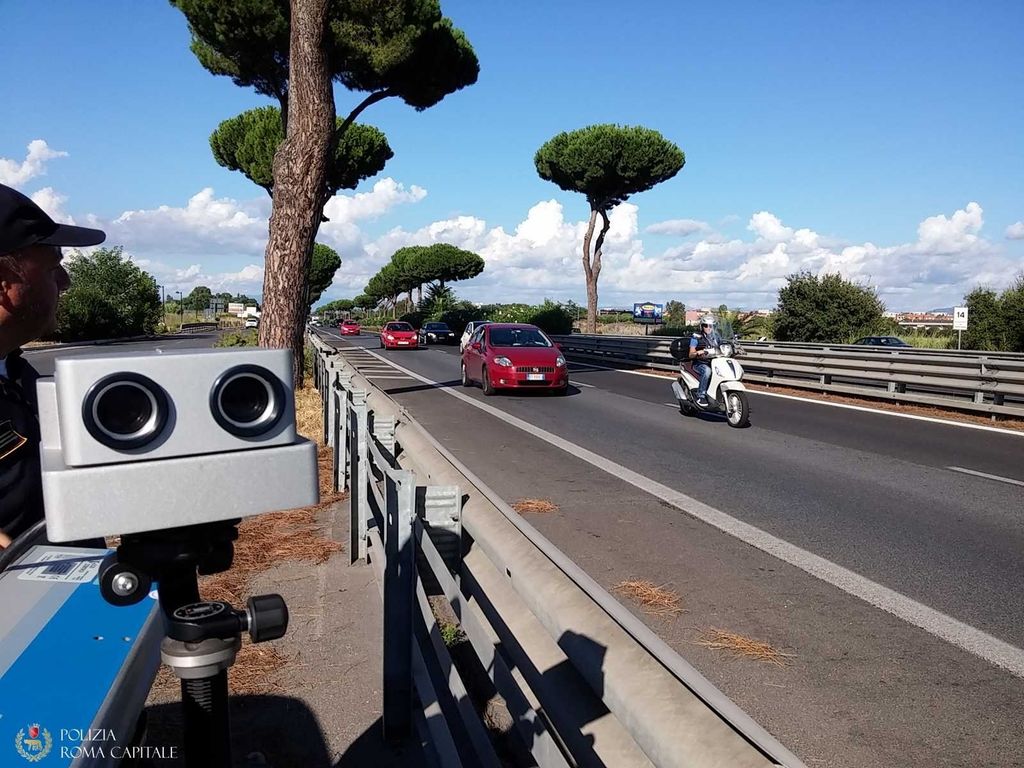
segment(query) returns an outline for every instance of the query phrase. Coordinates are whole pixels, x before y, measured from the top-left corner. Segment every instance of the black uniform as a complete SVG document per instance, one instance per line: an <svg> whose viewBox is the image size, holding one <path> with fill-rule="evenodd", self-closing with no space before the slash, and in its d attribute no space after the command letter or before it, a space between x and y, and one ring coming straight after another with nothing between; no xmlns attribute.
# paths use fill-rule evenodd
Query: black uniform
<svg viewBox="0 0 1024 768"><path fill-rule="evenodd" d="M0 376L0 529L12 539L44 516L39 453L40 435L37 411L35 384L39 374L21 357L21 351L17 350L6 357L7 378Z"/></svg>

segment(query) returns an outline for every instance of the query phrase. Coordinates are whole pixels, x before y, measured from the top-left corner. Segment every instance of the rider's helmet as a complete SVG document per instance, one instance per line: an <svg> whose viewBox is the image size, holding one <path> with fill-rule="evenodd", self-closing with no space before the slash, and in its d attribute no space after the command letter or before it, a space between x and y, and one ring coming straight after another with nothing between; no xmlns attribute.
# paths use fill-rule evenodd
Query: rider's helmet
<svg viewBox="0 0 1024 768"><path fill-rule="evenodd" d="M713 332L715 327L715 319L711 314L700 317L699 323L700 329L702 333L709 332ZM706 327L708 330L704 331Z"/></svg>

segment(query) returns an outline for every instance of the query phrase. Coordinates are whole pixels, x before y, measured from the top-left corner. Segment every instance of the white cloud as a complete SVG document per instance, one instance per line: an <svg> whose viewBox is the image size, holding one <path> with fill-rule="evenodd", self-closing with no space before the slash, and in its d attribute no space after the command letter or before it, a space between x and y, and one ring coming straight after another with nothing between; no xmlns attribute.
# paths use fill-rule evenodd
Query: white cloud
<svg viewBox="0 0 1024 768"><path fill-rule="evenodd" d="M155 209L126 211L107 225L108 242L123 243L127 249L139 252L160 250L166 253L185 254L233 253L237 254L259 252L265 248L267 236L267 200L260 199L247 203L241 203L229 198L216 198L213 188L203 189L189 199L184 207L162 205Z"/></svg>
<svg viewBox="0 0 1024 768"><path fill-rule="evenodd" d="M46 141L39 138L28 143L26 158L22 162L0 157L0 183L11 186L17 187L36 177L46 173L46 165L50 160L68 156L67 152L54 150L49 147Z"/></svg>
<svg viewBox="0 0 1024 768"><path fill-rule="evenodd" d="M1024 239L1024 221L1019 221L1008 226L1005 232L1005 238L1013 240L1019 240Z"/></svg>
<svg viewBox="0 0 1024 768"><path fill-rule="evenodd" d="M645 232L651 234L670 235L684 237L700 232L708 231L710 229L709 225L705 222L693 219L675 219L656 223L646 227Z"/></svg>
<svg viewBox="0 0 1024 768"><path fill-rule="evenodd" d="M641 210L629 202L611 211L599 288L601 305L629 305L632 301L680 299L691 305L771 306L787 275L804 270L820 274L832 271L877 288L893 309L923 309L955 303L977 283L1001 287L1020 266L983 235L983 208L973 201L960 210L925 218L917 227L916 239L885 246L870 242L838 244L810 228L790 226L768 210L757 211L747 221L747 237L729 239L707 228L698 239L660 251L647 250L640 232L681 233L688 228L675 220L641 228ZM510 229L473 215L456 216L410 228L399 226L374 234L372 224L401 206L414 205L428 194L423 188L383 178L366 192L337 196L329 202L318 240L338 249L343 264L324 299L355 295L396 249L408 245L447 242L479 253L488 263L483 274L456 287L459 294L475 301L539 301L545 297L583 299L585 291L580 260L587 219L569 218L558 200L540 200ZM107 230L109 244L121 245L169 291L188 291L197 285L252 294L261 292L270 200L263 196L246 202L218 196L206 187L180 206L169 205L125 212L108 223L86 215L80 221ZM64 198L50 187L36 193L49 210L63 214Z"/></svg>
<svg viewBox="0 0 1024 768"><path fill-rule="evenodd" d="M51 187L45 187L30 195L31 199L56 222L70 224L76 224L75 220L65 211L63 207L67 200L67 197L57 192Z"/></svg>

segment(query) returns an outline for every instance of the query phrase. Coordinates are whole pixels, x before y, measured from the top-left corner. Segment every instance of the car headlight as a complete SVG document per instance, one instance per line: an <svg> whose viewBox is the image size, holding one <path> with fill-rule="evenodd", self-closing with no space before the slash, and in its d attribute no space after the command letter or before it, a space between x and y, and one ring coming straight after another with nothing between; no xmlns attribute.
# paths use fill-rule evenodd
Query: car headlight
<svg viewBox="0 0 1024 768"><path fill-rule="evenodd" d="M564 357L560 355L556 358L556 366L559 367L563 367L566 365L566 361Z"/></svg>
<svg viewBox="0 0 1024 768"><path fill-rule="evenodd" d="M512 367L512 361L508 358L504 356L500 356L495 358L494 362L497 365L505 367Z"/></svg>
<svg viewBox="0 0 1024 768"><path fill-rule="evenodd" d="M386 334L385 337L388 340L394 341L394 336L390 334Z"/></svg>

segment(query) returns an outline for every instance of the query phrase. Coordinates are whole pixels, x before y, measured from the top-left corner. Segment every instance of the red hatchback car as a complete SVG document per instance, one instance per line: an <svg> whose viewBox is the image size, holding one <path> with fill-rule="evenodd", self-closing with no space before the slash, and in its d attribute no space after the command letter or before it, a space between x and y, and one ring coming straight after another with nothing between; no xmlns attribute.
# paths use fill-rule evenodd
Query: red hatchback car
<svg viewBox="0 0 1024 768"><path fill-rule="evenodd" d="M340 322L338 328L341 336L353 335L358 336L361 332L361 327L358 321L347 319Z"/></svg>
<svg viewBox="0 0 1024 768"><path fill-rule="evenodd" d="M545 389L560 395L566 394L569 380L566 362L559 348L535 325L491 323L478 328L471 336L462 354L462 384L467 387L479 381L485 395L493 395L497 389Z"/></svg>
<svg viewBox="0 0 1024 768"><path fill-rule="evenodd" d="M400 321L393 321L385 324L380 333L380 344L383 349L418 348L418 333L408 322Z"/></svg>

